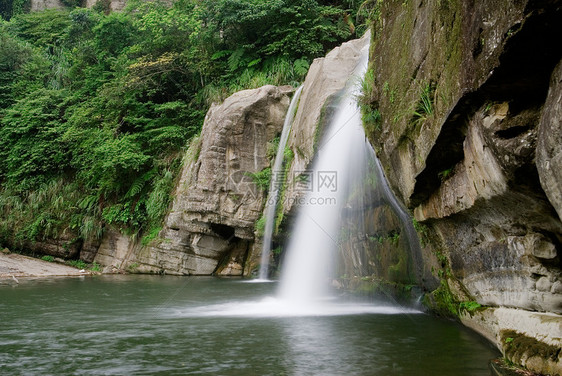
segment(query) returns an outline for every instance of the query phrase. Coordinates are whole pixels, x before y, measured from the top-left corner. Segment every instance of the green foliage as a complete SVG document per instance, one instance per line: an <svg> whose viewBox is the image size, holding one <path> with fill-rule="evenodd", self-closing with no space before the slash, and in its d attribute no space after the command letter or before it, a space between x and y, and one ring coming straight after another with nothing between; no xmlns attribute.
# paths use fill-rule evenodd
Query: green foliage
<svg viewBox="0 0 562 376"><path fill-rule="evenodd" d="M256 221L255 225L255 229L258 236L263 236L265 229L266 222L266 218L267 217L263 216Z"/></svg>
<svg viewBox="0 0 562 376"><path fill-rule="evenodd" d="M87 263L82 260L69 260L65 262L67 265L80 269L85 269L88 267Z"/></svg>
<svg viewBox="0 0 562 376"><path fill-rule="evenodd" d="M135 273L136 272L138 267L139 267L139 264L137 263L132 263L127 266L127 268L128 272L133 273Z"/></svg>
<svg viewBox="0 0 562 376"><path fill-rule="evenodd" d="M367 134L372 134L373 132L381 129L382 119L381 113L377 107L373 109L362 109L362 119L363 125Z"/></svg>
<svg viewBox="0 0 562 376"><path fill-rule="evenodd" d="M157 226L159 227L154 227L150 229L142 239L141 243L144 247L145 246L149 244L158 237L159 232L162 230L162 226Z"/></svg>
<svg viewBox="0 0 562 376"><path fill-rule="evenodd" d="M364 0L360 6L357 13L358 18L360 17L366 20L370 24L375 24L381 22L381 7L383 0Z"/></svg>
<svg viewBox="0 0 562 376"><path fill-rule="evenodd" d="M459 311L464 311L462 310L472 313L483 307L480 304L475 301L465 301L459 303Z"/></svg>
<svg viewBox="0 0 562 376"><path fill-rule="evenodd" d="M420 98L413 112L412 120L415 125L419 125L426 121L426 119L432 115L434 111L433 108L434 96L435 90L435 86L430 83L424 84L426 85L421 85L419 90Z"/></svg>
<svg viewBox="0 0 562 376"><path fill-rule="evenodd" d="M429 230L427 226L419 223L415 218L412 218L413 226L416 231L417 232L420 239L421 245L424 246L429 243Z"/></svg>
<svg viewBox="0 0 562 376"><path fill-rule="evenodd" d="M31 64L35 56L36 52L30 45L19 40L7 34L2 32L2 26L0 26L0 111L12 105L18 97L16 86L18 82L25 81L28 76L27 69ZM35 70L35 74L40 73Z"/></svg>
<svg viewBox="0 0 562 376"><path fill-rule="evenodd" d="M48 9L44 11L25 14L20 14L12 18L9 24L5 26L7 32L22 39L36 46L44 48L51 48L61 44L67 29L70 25L69 10Z"/></svg>
<svg viewBox="0 0 562 376"><path fill-rule="evenodd" d="M286 146L283 152L284 162L285 165L288 165L293 160L294 156L294 154L292 150L289 146Z"/></svg>
<svg viewBox="0 0 562 376"><path fill-rule="evenodd" d="M30 8L31 2L30 0L0 0L0 23L3 19L9 21L13 16L27 12Z"/></svg>
<svg viewBox="0 0 562 376"><path fill-rule="evenodd" d="M284 150L283 157L283 167L284 171L283 175L284 177L282 185L279 194L278 205L276 209L276 214L274 226L274 233L278 234L284 219L284 206L285 197L288 185L287 175L292 164L294 157L294 153L290 147L286 146Z"/></svg>
<svg viewBox="0 0 562 376"><path fill-rule="evenodd" d="M4 161L0 167L0 176L12 185L17 185L19 190L25 190L37 188L39 184L47 182L49 178L67 167L68 152L61 138L65 128L60 121L60 116L64 111L64 93L56 90L42 89L23 98L5 111L3 116L0 120L0 138L2 142L0 146L0 160Z"/></svg>
<svg viewBox="0 0 562 376"><path fill-rule="evenodd" d="M24 13L25 0L15 0L10 9L2 9L2 16L10 22L0 22L0 198L0 242L23 245L26 240L48 239L68 233L77 240L89 240L101 237L105 226L113 225L131 234L144 235L143 243L156 238L170 201L185 146L193 139L195 147L189 149L189 159L197 158L199 147L196 141L209 103L223 99L234 91L270 84L295 84L304 78L312 60L353 35L353 23L358 5L351 1L330 2L285 0L266 1L244 0L181 0L170 2L131 0L123 12L109 13L109 2L99 0L92 10L81 8ZM255 182L263 191L268 189L271 171L267 169L254 175ZM63 0L69 8L80 5L81 0ZM285 158L293 160L292 152L287 150Z"/></svg>
<svg viewBox="0 0 562 376"><path fill-rule="evenodd" d="M450 168L439 172L438 175L439 178L442 182L446 180L451 174L453 170L453 168Z"/></svg>
<svg viewBox="0 0 562 376"><path fill-rule="evenodd" d="M282 253L283 249L279 246L280 247L277 247L271 250L272 254L276 255L280 255Z"/></svg>
<svg viewBox="0 0 562 376"><path fill-rule="evenodd" d="M368 69L361 83L361 93L359 96L358 101L361 111L362 117L362 121L365 131L368 136L372 135L376 131L380 130L382 123L382 117L378 106L378 102L374 99L375 91L374 85L375 81L374 73L374 69Z"/></svg>
<svg viewBox="0 0 562 376"><path fill-rule="evenodd" d="M396 246L398 245L400 238L400 233L394 233L390 238L391 243Z"/></svg>
<svg viewBox="0 0 562 376"><path fill-rule="evenodd" d="M267 167L268 168L265 168L259 172L255 173L247 173L252 179L256 186L263 191L267 191L269 188L270 183L272 174L271 168Z"/></svg>
<svg viewBox="0 0 562 376"><path fill-rule="evenodd" d="M458 302L455 297L450 290L448 283L446 279L440 279L440 286L435 290L431 294L434 301L432 305L433 310L437 313L443 316L457 317L459 313Z"/></svg>
<svg viewBox="0 0 562 376"><path fill-rule="evenodd" d="M280 140L280 137L275 137L274 139L269 142L268 143L267 148L266 155L268 159L273 160L276 156L277 151Z"/></svg>
<svg viewBox="0 0 562 376"><path fill-rule="evenodd" d="M61 0L62 3L67 7L73 8L77 7L82 6L83 2L82 0Z"/></svg>
<svg viewBox="0 0 562 376"><path fill-rule="evenodd" d="M106 14L106 15L110 13L111 9L111 0L97 0L93 6L92 9L97 12Z"/></svg>
<svg viewBox="0 0 562 376"><path fill-rule="evenodd" d="M44 255L46 256L41 257L41 260L49 262L53 262L54 261L54 257L49 255Z"/></svg>

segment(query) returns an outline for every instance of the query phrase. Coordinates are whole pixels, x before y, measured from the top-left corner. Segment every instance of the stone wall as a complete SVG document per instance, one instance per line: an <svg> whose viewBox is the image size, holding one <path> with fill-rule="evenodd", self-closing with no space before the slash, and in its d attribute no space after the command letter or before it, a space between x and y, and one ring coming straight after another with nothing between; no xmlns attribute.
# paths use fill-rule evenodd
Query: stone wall
<svg viewBox="0 0 562 376"><path fill-rule="evenodd" d="M37 11L39 11L47 9L60 9L64 8L64 4L59 0L31 0L30 5L30 9L32 12Z"/></svg>
<svg viewBox="0 0 562 376"><path fill-rule="evenodd" d="M30 0L30 11L41 11L47 9L61 9L66 7L60 0ZM113 11L121 11L126 5L126 0L111 0L109 3L110 9ZM97 0L85 0L83 4L84 7L89 8L93 7L96 4Z"/></svg>

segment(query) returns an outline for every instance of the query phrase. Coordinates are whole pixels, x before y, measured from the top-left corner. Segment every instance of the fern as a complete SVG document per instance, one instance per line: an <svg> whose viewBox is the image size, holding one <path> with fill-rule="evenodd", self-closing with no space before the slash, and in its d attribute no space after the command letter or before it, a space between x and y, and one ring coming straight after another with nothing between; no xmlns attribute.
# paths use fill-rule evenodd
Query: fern
<svg viewBox="0 0 562 376"><path fill-rule="evenodd" d="M98 197L94 195L89 195L85 197L79 202L78 207L87 211L91 211L94 208L98 201Z"/></svg>
<svg viewBox="0 0 562 376"><path fill-rule="evenodd" d="M294 61L293 66L295 74L302 77L306 75L309 69L310 65L306 59L302 58Z"/></svg>
<svg viewBox="0 0 562 376"><path fill-rule="evenodd" d="M269 187L271 179L272 173L271 168L267 167L262 170L261 171L256 173L252 173L248 172L247 175L251 177L256 186L263 191L267 191Z"/></svg>
<svg viewBox="0 0 562 376"><path fill-rule="evenodd" d="M212 61L213 60L218 60L227 56L231 55L234 51L230 50L220 50L216 52L211 56Z"/></svg>
<svg viewBox="0 0 562 376"><path fill-rule="evenodd" d="M233 71L237 70L242 64L242 57L245 53L245 49L243 48L239 48L233 52L228 59L229 70Z"/></svg>
<svg viewBox="0 0 562 376"><path fill-rule="evenodd" d="M258 64L263 60L260 58L256 58L258 59L255 59L248 63L247 67L249 68Z"/></svg>
<svg viewBox="0 0 562 376"><path fill-rule="evenodd" d="M125 198L131 198L136 196L141 193L143 189L150 180L155 176L157 172L155 169L152 169L140 176L132 183L128 191L125 196Z"/></svg>

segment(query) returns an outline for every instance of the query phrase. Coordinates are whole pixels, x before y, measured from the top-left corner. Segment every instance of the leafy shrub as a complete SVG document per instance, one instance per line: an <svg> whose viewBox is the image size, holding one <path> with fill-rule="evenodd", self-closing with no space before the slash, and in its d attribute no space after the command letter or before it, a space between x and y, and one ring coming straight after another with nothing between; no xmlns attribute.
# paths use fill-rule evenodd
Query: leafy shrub
<svg viewBox="0 0 562 376"><path fill-rule="evenodd" d="M81 240L100 238L106 225L115 225L127 232L153 238L157 233L171 200L171 195L181 163L183 148L199 133L209 104L239 90L269 84L295 84L303 79L312 60L351 36L355 1L320 2L315 0L277 0L268 2L244 0L181 0L170 3L130 0L123 12L106 14L108 2L100 0L93 9L68 9L19 14L0 24L0 186L0 240L8 244L55 237L69 233ZM265 170L254 175L256 183L263 191L268 189L271 171ZM80 0L64 0L69 7L80 5Z"/></svg>

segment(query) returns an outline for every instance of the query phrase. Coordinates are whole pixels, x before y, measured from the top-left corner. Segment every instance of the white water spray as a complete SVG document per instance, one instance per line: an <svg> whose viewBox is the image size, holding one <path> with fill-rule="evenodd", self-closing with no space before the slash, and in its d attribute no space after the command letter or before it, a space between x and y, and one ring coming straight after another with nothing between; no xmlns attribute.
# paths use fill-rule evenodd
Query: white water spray
<svg viewBox="0 0 562 376"><path fill-rule="evenodd" d="M279 294L282 299L301 304L328 297L328 288L341 231L341 214L351 188L364 178L366 158L368 150L361 119L357 98L360 93L360 81L367 69L369 40L365 37L365 45L362 50L362 56L342 95L337 110L327 128L312 167L312 191L306 196L304 206L300 207L288 248L283 268Z"/></svg>
<svg viewBox="0 0 562 376"><path fill-rule="evenodd" d="M259 281L266 281L268 277L269 262L272 238L274 227L275 217L282 181L282 179L277 179L276 174L282 173L285 147L287 142L295 115L296 109L303 86L301 85L296 91L292 99L285 118L283 129L281 134L272 172L272 178L270 183L269 192L264 215L266 220L263 239L263 244L260 264L259 277Z"/></svg>

